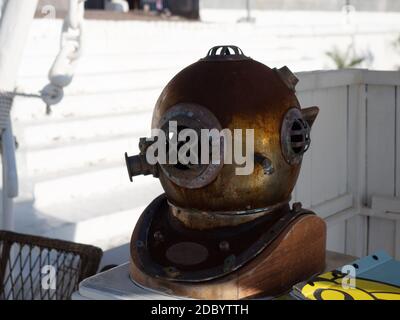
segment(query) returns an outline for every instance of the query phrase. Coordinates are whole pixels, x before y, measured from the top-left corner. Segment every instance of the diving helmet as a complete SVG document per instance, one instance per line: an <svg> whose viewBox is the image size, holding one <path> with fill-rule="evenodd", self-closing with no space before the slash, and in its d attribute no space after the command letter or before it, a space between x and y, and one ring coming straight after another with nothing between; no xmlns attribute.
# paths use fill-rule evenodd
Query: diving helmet
<svg viewBox="0 0 400 320"><path fill-rule="evenodd" d="M289 206L290 197L299 174L303 155L310 146L310 131L318 112L318 107L301 108L295 92L298 79L287 67L272 69L248 57L237 46L217 46L210 49L205 57L179 72L165 87L155 105L152 121L152 137L141 138L139 144L140 154L133 156L125 155L129 177L151 174L159 179L165 192L151 203L142 214L133 232L131 244L131 278L142 286L176 295L193 298L246 298L254 296L276 294L322 269L324 264L326 230L324 222L311 211L303 209L300 203ZM280 269L289 274L278 280L259 281L256 269L272 276Z"/></svg>

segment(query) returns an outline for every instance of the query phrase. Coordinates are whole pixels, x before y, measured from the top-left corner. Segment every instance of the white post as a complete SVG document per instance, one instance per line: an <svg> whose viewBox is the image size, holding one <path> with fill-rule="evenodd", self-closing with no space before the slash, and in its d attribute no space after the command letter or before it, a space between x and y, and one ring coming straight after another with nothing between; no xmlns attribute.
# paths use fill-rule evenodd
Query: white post
<svg viewBox="0 0 400 320"><path fill-rule="evenodd" d="M31 23L37 6L37 0L7 0L3 5L0 26L0 91L7 92L12 92L15 88L18 70ZM12 202L12 198L16 197L18 193L18 184L15 157L14 137L13 136L11 122L8 118L8 123L2 132L1 136L2 142L2 170L3 174L2 178L3 182L2 191L2 215L0 215L0 229L13 229Z"/></svg>
<svg viewBox="0 0 400 320"><path fill-rule="evenodd" d="M250 23L251 19L251 13L250 0L246 0L246 5L247 17L247 21L249 21Z"/></svg>

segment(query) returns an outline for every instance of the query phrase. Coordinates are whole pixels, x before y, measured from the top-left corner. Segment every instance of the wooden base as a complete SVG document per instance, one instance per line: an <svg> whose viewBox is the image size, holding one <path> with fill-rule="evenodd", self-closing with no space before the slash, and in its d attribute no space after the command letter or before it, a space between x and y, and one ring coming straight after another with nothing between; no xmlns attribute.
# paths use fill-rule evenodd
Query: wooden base
<svg viewBox="0 0 400 320"><path fill-rule="evenodd" d="M199 299L241 299L260 296L275 296L288 290L295 284L323 271L325 266L326 225L322 219L312 214L306 214L298 218L288 225L280 235L265 249L258 255L244 266L228 275L217 279L201 282L181 282L152 277L142 272L131 260L131 276L133 280L142 286L171 295Z"/></svg>

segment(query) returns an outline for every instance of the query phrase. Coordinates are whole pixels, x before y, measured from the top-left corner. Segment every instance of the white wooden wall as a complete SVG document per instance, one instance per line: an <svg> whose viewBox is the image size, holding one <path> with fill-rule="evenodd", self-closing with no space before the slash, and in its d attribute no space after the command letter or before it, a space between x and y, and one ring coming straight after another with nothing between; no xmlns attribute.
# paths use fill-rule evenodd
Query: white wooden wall
<svg viewBox="0 0 400 320"><path fill-rule="evenodd" d="M344 70L342 71L317 71L298 74L300 81L298 88L298 97L303 107L316 105L320 107L320 113L312 129L310 150L305 155L299 180L293 194L293 201L301 201L304 207L310 207L327 221L328 229L328 249L359 256L365 255L379 249L383 249L400 259L400 113L399 109L400 99L400 72L357 70Z"/></svg>

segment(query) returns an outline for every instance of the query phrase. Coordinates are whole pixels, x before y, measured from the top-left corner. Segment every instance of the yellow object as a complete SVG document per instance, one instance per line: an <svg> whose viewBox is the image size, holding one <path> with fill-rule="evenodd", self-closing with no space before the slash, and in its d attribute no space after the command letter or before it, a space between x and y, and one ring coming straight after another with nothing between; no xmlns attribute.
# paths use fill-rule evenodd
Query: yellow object
<svg viewBox="0 0 400 320"><path fill-rule="evenodd" d="M400 300L400 287L395 286L375 281L359 278L353 279L355 286L351 286L347 283L349 278L346 274L338 274L334 272L328 272L314 278L311 282L305 284L301 290L302 295L306 298L312 300Z"/></svg>

